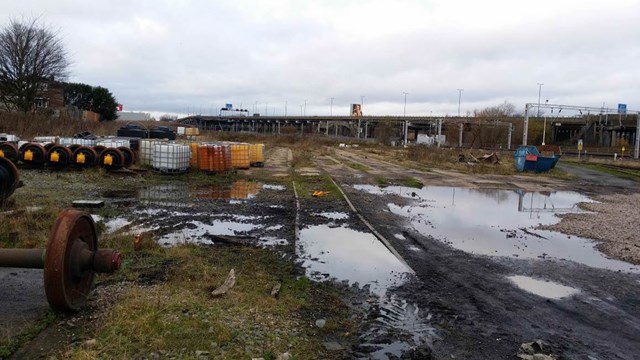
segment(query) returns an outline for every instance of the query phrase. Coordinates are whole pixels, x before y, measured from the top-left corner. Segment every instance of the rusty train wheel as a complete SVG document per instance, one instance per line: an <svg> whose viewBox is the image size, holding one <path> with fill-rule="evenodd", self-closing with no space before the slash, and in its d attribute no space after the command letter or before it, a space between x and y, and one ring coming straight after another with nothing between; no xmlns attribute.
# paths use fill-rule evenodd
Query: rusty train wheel
<svg viewBox="0 0 640 360"><path fill-rule="evenodd" d="M135 153L129 148L124 146L116 148L119 150L123 153L124 159L124 167L128 167L127 168L133 164L135 160Z"/></svg>
<svg viewBox="0 0 640 360"><path fill-rule="evenodd" d="M10 197L17 187L19 182L19 174L17 168L13 162L6 158L0 158L0 205L4 205L7 198Z"/></svg>
<svg viewBox="0 0 640 360"><path fill-rule="evenodd" d="M73 161L76 166L83 167L87 167L94 166L98 160L98 153L93 148L89 147L82 146L78 148L73 152ZM79 154L84 155L85 159L85 163L78 163L77 158Z"/></svg>
<svg viewBox="0 0 640 360"><path fill-rule="evenodd" d="M97 145L93 147L93 148L99 156L101 155L103 151L107 149L107 147L102 145Z"/></svg>
<svg viewBox="0 0 640 360"><path fill-rule="evenodd" d="M82 146L83 145L77 144L73 144L68 146L67 147L72 153L76 151L76 150Z"/></svg>
<svg viewBox="0 0 640 360"><path fill-rule="evenodd" d="M67 167L72 163L73 155L70 149L65 146L61 145L55 145L50 148L47 157L47 165L55 167ZM54 152L58 152L58 161L52 161L51 158Z"/></svg>
<svg viewBox="0 0 640 360"><path fill-rule="evenodd" d="M5 142L0 144L0 151L2 151L4 159L5 158L6 158L14 163L18 161L20 157L20 153L18 148L16 144L9 142Z"/></svg>
<svg viewBox="0 0 640 360"><path fill-rule="evenodd" d="M84 304L92 288L95 272L92 268L87 266L88 262L92 261L93 256L88 260L89 253L93 254L97 249L97 235L95 223L89 214L75 209L67 209L59 215L51 231L45 255L44 282L47 299L52 309L61 312L70 312L79 310Z"/></svg>
<svg viewBox="0 0 640 360"><path fill-rule="evenodd" d="M116 170L122 168L125 164L125 157L123 153L119 150L115 148L106 148L101 154L99 158L99 165L103 167L108 170ZM107 156L111 156L111 164L105 164L105 159L106 161Z"/></svg>
<svg viewBox="0 0 640 360"><path fill-rule="evenodd" d="M39 166L43 165L46 160L47 152L45 148L41 144L35 143L26 144L21 152L21 159L24 163L32 165ZM32 151L32 157L30 160L25 158L28 151Z"/></svg>

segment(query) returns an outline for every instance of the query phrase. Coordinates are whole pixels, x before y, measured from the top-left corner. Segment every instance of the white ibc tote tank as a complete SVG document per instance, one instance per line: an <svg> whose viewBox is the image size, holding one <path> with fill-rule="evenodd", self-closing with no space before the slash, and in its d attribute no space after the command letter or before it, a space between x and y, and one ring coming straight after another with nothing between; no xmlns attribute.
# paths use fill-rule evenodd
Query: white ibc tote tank
<svg viewBox="0 0 640 360"><path fill-rule="evenodd" d="M79 145L83 146L90 147L96 146L96 140L92 139L86 139L76 138L64 137L59 139L59 144L62 145L66 146L75 145Z"/></svg>
<svg viewBox="0 0 640 360"><path fill-rule="evenodd" d="M168 140L158 139L141 139L140 144L139 163L142 165L152 165L153 154L154 150L154 146L160 144L168 144Z"/></svg>
<svg viewBox="0 0 640 360"><path fill-rule="evenodd" d="M123 139L111 138L109 139L105 139L98 141L96 145L99 145L104 146L108 148L116 148L124 146L124 147L131 148L129 139Z"/></svg>
<svg viewBox="0 0 640 360"><path fill-rule="evenodd" d="M156 144L153 146L152 167L156 170L167 173L173 173L186 172L188 169L190 164L191 150L188 145L171 143L169 144Z"/></svg>

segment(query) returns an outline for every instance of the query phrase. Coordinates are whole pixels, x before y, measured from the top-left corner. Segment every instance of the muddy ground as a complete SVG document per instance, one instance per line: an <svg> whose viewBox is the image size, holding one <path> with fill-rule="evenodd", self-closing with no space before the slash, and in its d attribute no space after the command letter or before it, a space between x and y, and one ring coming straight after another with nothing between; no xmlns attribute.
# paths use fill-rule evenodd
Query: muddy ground
<svg viewBox="0 0 640 360"><path fill-rule="evenodd" d="M635 359L640 350L640 268L608 258L594 249L590 241L539 229L538 223L555 222L556 213L582 222L574 228L591 228L605 217L596 214L580 214L575 204L588 196L639 193L639 183L576 167L565 167L574 176L496 175L472 175L402 162L362 149L334 148L314 152L309 162L290 166L294 157L284 148L270 149L266 168L242 172L228 184L151 182L137 176L113 187L71 183L70 189L105 200L108 206L96 213L103 232L123 236L140 235L167 248L192 243L213 251L231 241L268 250L285 262L297 264L292 270L296 278L305 275L316 282L330 284L339 292L348 315L342 322L332 319L329 309L308 306L292 314L296 327L317 329L290 334L292 338L317 337L321 343L307 352L275 342L276 356L286 351L297 358L435 358L506 359L531 356L520 345L540 339L544 345L533 352L560 359ZM135 286L149 287L167 281L166 264L142 272L136 281L102 282L81 315L50 319L50 327L14 354L14 358L54 357L114 357L112 353L82 350L86 341L92 338L120 292ZM2 298L3 308L14 305L0 320L5 324L17 324L15 314L23 314L25 324L41 321L47 309L39 284L14 270L0 275L1 291L18 288L30 302ZM253 339L232 340L228 345L241 344L242 351L216 348L199 355L212 358L265 357L259 339L268 328L256 323ZM195 356L175 349L143 350L135 358L191 358ZM472 219L483 218L491 232L482 239L484 229L463 226ZM47 186L47 177L58 175L33 173L30 179L39 186ZM464 217L455 215L484 201L489 204ZM453 224L446 224L437 214L455 217ZM327 191L323 196L313 197L313 191ZM564 249L563 244L578 241L577 245ZM608 253L623 260L630 260L612 251ZM548 209L547 204L570 210ZM576 233L587 238L594 232ZM513 217L528 213L526 220ZM342 189L354 208L344 200ZM629 226L629 235L638 232Z"/></svg>

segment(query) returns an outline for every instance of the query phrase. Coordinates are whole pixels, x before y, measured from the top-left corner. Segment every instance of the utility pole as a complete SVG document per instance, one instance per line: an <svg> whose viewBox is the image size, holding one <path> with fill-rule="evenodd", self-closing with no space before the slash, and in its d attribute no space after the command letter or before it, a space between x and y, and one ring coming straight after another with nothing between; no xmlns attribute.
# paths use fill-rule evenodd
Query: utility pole
<svg viewBox="0 0 640 360"><path fill-rule="evenodd" d="M541 92L541 87L545 84L541 83L537 83L537 84L539 87L538 103L537 116L539 119L540 115L540 110Z"/></svg>
<svg viewBox="0 0 640 360"><path fill-rule="evenodd" d="M461 115L460 113L461 105L461 93L465 90L463 89L457 89L457 90L459 93L458 110L458 117L462 116Z"/></svg>
<svg viewBox="0 0 640 360"><path fill-rule="evenodd" d="M330 99L330 116L332 116L332 110L334 98L332 96Z"/></svg>
<svg viewBox="0 0 640 360"><path fill-rule="evenodd" d="M407 92L403 92L404 96L404 102L403 117L406 117L406 105L407 97L408 93Z"/></svg>
<svg viewBox="0 0 640 360"><path fill-rule="evenodd" d="M405 118L404 125L404 144L405 148L407 146L408 136L408 123L406 119ZM408 93L407 92L403 92L404 96L404 104L403 117L406 117L406 101Z"/></svg>

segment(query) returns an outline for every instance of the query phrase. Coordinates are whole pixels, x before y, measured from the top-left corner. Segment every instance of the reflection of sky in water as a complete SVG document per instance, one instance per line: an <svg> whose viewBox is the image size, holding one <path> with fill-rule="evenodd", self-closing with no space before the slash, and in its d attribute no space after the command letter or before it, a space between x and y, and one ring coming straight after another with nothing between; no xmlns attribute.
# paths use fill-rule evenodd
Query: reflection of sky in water
<svg viewBox="0 0 640 360"><path fill-rule="evenodd" d="M350 216L346 213L342 212L320 212L322 213L317 213L317 215L333 220L342 220L350 218L348 217Z"/></svg>
<svg viewBox="0 0 640 360"><path fill-rule="evenodd" d="M307 274L312 278L317 279L322 277L315 273L326 273L340 281L348 280L350 284L357 282L362 286L371 283L371 290L380 294L384 293L387 287L400 282L401 275L410 271L372 234L358 231L344 227L331 227L327 225L317 225L301 229L298 252L300 257L305 259L303 265L307 270Z"/></svg>
<svg viewBox="0 0 640 360"><path fill-rule="evenodd" d="M559 222L556 213L578 212L577 203L591 200L587 197L574 192L530 193L502 190L484 190L444 187L426 187L419 189L395 186L383 188L367 185L357 185L353 187L373 194L393 194L416 200L413 205L403 206L389 203L388 208L393 213L408 218L413 228L417 231L448 243L461 250L477 254L531 258L545 257L572 260L589 266L617 270L640 272L640 268L621 261L609 259L594 248L590 240L549 231L534 230L540 224L551 224Z"/></svg>
<svg viewBox="0 0 640 360"><path fill-rule="evenodd" d="M161 244L166 244L173 245L187 242L191 243L212 244L213 242L205 237L208 233L209 235L232 236L237 235L240 233L250 231L260 227L260 225L230 221L224 221L214 220L211 224L207 224L200 221L191 221L187 223L194 225L196 228L186 228L163 236L157 241Z"/></svg>
<svg viewBox="0 0 640 360"><path fill-rule="evenodd" d="M553 299L560 299L574 295L581 292L577 289L559 284L554 282L536 279L531 277L518 275L516 276L512 276L506 277L510 280L518 287L526 291L542 297Z"/></svg>

